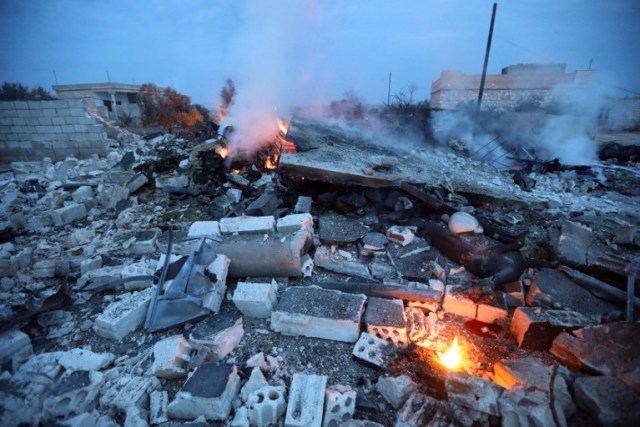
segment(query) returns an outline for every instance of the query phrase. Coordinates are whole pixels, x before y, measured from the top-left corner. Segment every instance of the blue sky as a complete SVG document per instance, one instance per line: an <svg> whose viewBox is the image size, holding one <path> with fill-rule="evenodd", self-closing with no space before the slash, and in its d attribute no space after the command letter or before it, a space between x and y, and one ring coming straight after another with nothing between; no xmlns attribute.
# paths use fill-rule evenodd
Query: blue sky
<svg viewBox="0 0 640 427"><path fill-rule="evenodd" d="M239 97L283 108L294 105L336 99L352 89L370 104L386 101L388 76L392 72L392 93L415 84L417 99L429 98L431 84L443 69L458 69L473 75L481 72L493 1L479 0L366 1L194 0L133 1L109 0L1 0L0 5L0 81L17 81L30 86L41 85L48 88L55 84L54 71L60 84L100 82L108 80L126 83L153 82L161 86L170 85L210 108L217 106L219 91L227 77L236 80ZM611 88L625 88L616 95L640 96L640 4L638 0L512 0L499 2L488 72L497 73L508 64L566 62L568 71L588 68L591 61L599 81Z"/></svg>

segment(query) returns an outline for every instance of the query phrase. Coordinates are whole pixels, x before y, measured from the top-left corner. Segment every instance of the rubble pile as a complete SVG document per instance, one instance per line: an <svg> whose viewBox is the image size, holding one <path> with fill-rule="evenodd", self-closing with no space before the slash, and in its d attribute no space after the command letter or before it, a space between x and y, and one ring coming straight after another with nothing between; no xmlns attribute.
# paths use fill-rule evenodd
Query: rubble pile
<svg viewBox="0 0 640 427"><path fill-rule="evenodd" d="M251 426L594 425L630 425L640 421L639 324L632 319L639 300L623 286L636 281L640 209L637 197L601 190L560 175L538 175L532 191L520 190L502 174L456 154L434 150L394 156L359 143L347 149L349 139L334 138L322 148L283 155L275 172L249 161L234 165L219 154L221 139L200 144L168 135L147 138L121 133L119 146L105 158L13 163L0 170L0 311L3 327L0 337L0 416L2 425L179 425L186 421L207 425ZM314 162L305 157L337 149L343 155ZM317 145L314 134L304 134L304 121L296 131L304 144ZM405 174L414 161L421 165L411 176Z"/></svg>

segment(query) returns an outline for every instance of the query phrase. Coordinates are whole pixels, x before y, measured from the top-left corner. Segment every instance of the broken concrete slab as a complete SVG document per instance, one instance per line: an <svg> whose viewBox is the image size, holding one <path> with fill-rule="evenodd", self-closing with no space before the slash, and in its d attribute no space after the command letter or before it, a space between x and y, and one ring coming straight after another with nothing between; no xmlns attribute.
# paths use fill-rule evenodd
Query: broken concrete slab
<svg viewBox="0 0 640 427"><path fill-rule="evenodd" d="M437 400L429 396L419 393L413 393L406 401L404 405L399 412L396 419L395 427L415 427L422 426L431 421L439 406Z"/></svg>
<svg viewBox="0 0 640 427"><path fill-rule="evenodd" d="M120 295L118 300L110 304L96 319L94 325L94 330L98 335L118 341L122 340L126 335L141 326L144 322L155 287L150 287L144 290Z"/></svg>
<svg viewBox="0 0 640 427"><path fill-rule="evenodd" d="M410 227L400 226L394 225L386 230L386 235L387 239L404 247L414 241L415 235L415 228Z"/></svg>
<svg viewBox="0 0 640 427"><path fill-rule="evenodd" d="M327 376L313 375L307 375L296 373L292 377L285 420L285 427L321 427L322 423Z"/></svg>
<svg viewBox="0 0 640 427"><path fill-rule="evenodd" d="M233 295L233 301L238 310L246 316L261 318L269 318L277 301L277 292L278 286L274 279L269 283L238 282L238 283Z"/></svg>
<svg viewBox="0 0 640 427"><path fill-rule="evenodd" d="M276 221L273 216L241 216L243 217L225 218L220 219L220 230L223 236L237 234L273 234L275 231Z"/></svg>
<svg viewBox="0 0 640 427"><path fill-rule="evenodd" d="M188 231L187 236L190 237L201 237L205 236L214 238L222 236L220 229L220 223L217 221L196 221L191 224Z"/></svg>
<svg viewBox="0 0 640 427"><path fill-rule="evenodd" d="M192 350L191 346L183 336L179 334L164 339L157 342L153 348L153 354L154 360L151 369L151 373L159 378L170 379L184 378L188 375L186 368L189 361Z"/></svg>
<svg viewBox="0 0 640 427"><path fill-rule="evenodd" d="M238 317L231 315L223 315L219 314L208 318L198 323L191 332L188 339L195 348L206 347L211 350L217 361L223 360L238 344L244 335L243 321L242 317Z"/></svg>
<svg viewBox="0 0 640 427"><path fill-rule="evenodd" d="M596 254L593 253L595 249L593 242L592 230L584 225L567 220L563 220L560 224L558 235L554 237L554 248L559 261L563 264L573 267L579 266L584 267L588 266Z"/></svg>
<svg viewBox="0 0 640 427"><path fill-rule="evenodd" d="M305 229L311 232L313 231L313 217L308 213L303 213L299 214L291 214L277 220L276 225L276 229L278 233L292 233L297 231L301 229Z"/></svg>
<svg viewBox="0 0 640 427"><path fill-rule="evenodd" d="M516 387L511 389L505 390L498 399L498 403L503 425L524 426L567 426L566 418L562 412L554 414L551 408L548 396L537 390L528 391L528 390Z"/></svg>
<svg viewBox="0 0 640 427"><path fill-rule="evenodd" d="M392 342L397 346L404 346L408 344L407 335L406 318L405 318L403 301L398 299L393 300L384 298L372 297L368 298L364 321L367 328L367 332L378 337Z"/></svg>
<svg viewBox="0 0 640 427"><path fill-rule="evenodd" d="M409 243L405 245L394 243L387 245L388 252L393 264L403 278L425 282L432 276L432 261L434 254L430 252L430 247L424 238L416 237Z"/></svg>
<svg viewBox="0 0 640 427"><path fill-rule="evenodd" d="M461 372L447 373L446 384L446 388L449 401L484 413L497 416L499 415L498 404L498 400L504 389L500 386L488 380Z"/></svg>
<svg viewBox="0 0 640 427"><path fill-rule="evenodd" d="M637 338L640 334L640 324L636 322L614 322L601 325L587 327L575 330L571 333L561 333L553 342L549 352L565 365L575 370L584 370L598 375L617 376L632 371L640 365L640 342Z"/></svg>
<svg viewBox="0 0 640 427"><path fill-rule="evenodd" d="M110 365L115 360L115 355L111 353L96 353L90 350L76 348L60 353L58 359L58 363L66 369L69 370L77 370L92 371L104 369Z"/></svg>
<svg viewBox="0 0 640 427"><path fill-rule="evenodd" d="M271 315L271 328L286 335L297 335L349 342L356 342L360 333L360 320L364 310L365 296L360 294L348 294L337 291L323 289L316 286L292 287L285 290L278 305Z"/></svg>
<svg viewBox="0 0 640 427"><path fill-rule="evenodd" d="M627 426L637 425L640 421L640 394L614 377L600 376L596 377L585 377L577 378L574 384L574 391L577 405L597 419L600 425L611 426Z"/></svg>
<svg viewBox="0 0 640 427"><path fill-rule="evenodd" d="M549 269L541 269L533 278L529 291L526 298L526 304L530 306L541 306L545 307L554 306L568 307L573 310L579 312L588 317L594 318L596 322L600 322L602 318L610 318L616 312L621 311L616 307L598 298L585 289L579 286L566 277L563 273L557 270Z"/></svg>
<svg viewBox="0 0 640 427"><path fill-rule="evenodd" d="M370 278L371 276L369 269L363 262L356 258L350 252L333 250L333 247L321 246L316 249L313 260L315 265L326 270L350 276L353 276L365 278Z"/></svg>
<svg viewBox="0 0 640 427"><path fill-rule="evenodd" d="M461 286L453 286L451 285L446 287L442 308L445 312L468 318L475 318L477 314L477 303L468 296L468 288Z"/></svg>
<svg viewBox="0 0 640 427"><path fill-rule="evenodd" d="M169 418L193 420L200 416L204 416L206 420L223 420L227 418L231 410L232 401L237 396L240 386L240 380L235 365L211 363L203 365L197 369L178 392L174 400L169 403L167 410Z"/></svg>
<svg viewBox="0 0 640 427"><path fill-rule="evenodd" d="M369 231L369 227L363 224L361 219L353 219L330 211L319 216L318 221L318 235L321 242L328 244L338 244L353 243L359 240Z"/></svg>
<svg viewBox="0 0 640 427"><path fill-rule="evenodd" d="M529 349L542 351L550 348L554 339L562 332L569 331L592 325L594 321L575 311L549 310L532 307L518 307L514 313L511 323L511 332L517 342L519 347Z"/></svg>
<svg viewBox="0 0 640 427"><path fill-rule="evenodd" d="M168 400L168 392L163 390L154 390L150 395L150 406L149 410L150 414L150 420L151 424L156 425L164 423L169 420L167 412Z"/></svg>

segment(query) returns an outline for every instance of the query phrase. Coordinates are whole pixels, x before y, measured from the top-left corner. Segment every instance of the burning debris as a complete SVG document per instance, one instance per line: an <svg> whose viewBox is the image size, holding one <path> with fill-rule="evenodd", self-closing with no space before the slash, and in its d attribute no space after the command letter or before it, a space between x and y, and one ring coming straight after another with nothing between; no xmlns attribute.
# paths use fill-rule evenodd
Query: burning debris
<svg viewBox="0 0 640 427"><path fill-rule="evenodd" d="M442 147L416 145L403 148L386 145L386 137L350 126L295 116L289 123L274 120L257 150L246 150L231 130L201 142L163 135L147 140L134 136L106 158L14 163L2 169L2 243L0 247L0 312L5 326L0 337L3 425L50 423L164 424L174 420L195 420L230 425L532 425L632 424L640 419L638 411L636 294L639 206L637 196L614 191L615 184L600 185L592 175L549 161L530 160L519 187L509 173ZM230 80L221 94L220 118L226 115L236 89ZM607 168L638 184L636 166L608 164Z"/></svg>

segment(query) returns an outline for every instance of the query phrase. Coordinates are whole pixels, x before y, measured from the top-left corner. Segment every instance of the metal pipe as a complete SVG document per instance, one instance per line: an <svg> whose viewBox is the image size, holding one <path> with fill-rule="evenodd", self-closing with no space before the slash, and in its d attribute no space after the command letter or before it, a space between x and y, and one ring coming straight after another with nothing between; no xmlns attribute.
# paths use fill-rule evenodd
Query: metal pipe
<svg viewBox="0 0 640 427"><path fill-rule="evenodd" d="M477 110L480 111L483 94L485 83L487 69L492 39L494 25L496 12L497 8L497 3L494 3L493 6L492 15L487 43L481 80L477 104Z"/></svg>

